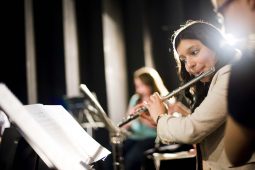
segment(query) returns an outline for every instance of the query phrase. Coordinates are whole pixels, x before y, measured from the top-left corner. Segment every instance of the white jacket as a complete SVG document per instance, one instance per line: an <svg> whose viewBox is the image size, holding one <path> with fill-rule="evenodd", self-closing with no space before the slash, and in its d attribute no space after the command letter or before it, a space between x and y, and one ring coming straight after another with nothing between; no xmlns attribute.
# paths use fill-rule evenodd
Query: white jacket
<svg viewBox="0 0 255 170"><path fill-rule="evenodd" d="M225 125L227 114L227 90L230 73L230 67L231 66L227 65L218 70L214 76L210 85L209 89L208 94L202 103L195 110L190 116L177 118L172 117L168 115L162 116L159 120L157 127L157 133L158 137L162 142L167 143L175 142L176 143L184 143L191 144L200 143L201 150L204 163L204 170L222 170L229 169L230 164L225 154L224 147L224 133ZM254 163L237 168L231 168L233 170L237 169L244 170L255 170L255 155L254 154L250 161Z"/></svg>

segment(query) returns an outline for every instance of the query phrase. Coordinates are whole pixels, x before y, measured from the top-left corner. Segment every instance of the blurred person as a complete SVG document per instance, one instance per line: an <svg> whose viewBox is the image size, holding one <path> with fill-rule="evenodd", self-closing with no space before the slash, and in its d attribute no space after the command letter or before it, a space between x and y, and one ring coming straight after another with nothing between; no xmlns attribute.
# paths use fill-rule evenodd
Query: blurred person
<svg viewBox="0 0 255 170"><path fill-rule="evenodd" d="M204 72L214 67L216 68L216 73L203 78L199 82L184 91L185 95L190 101L190 107L192 111L191 116L181 117L175 117L166 114L165 107L158 93L154 93L145 104L152 118L157 124L157 136L162 142L169 143L181 143L194 144L199 143L199 148L201 151L203 163L203 167L199 167L208 170L221 170L230 169L230 163L225 155L224 136L225 124L228 112L227 105L227 92L230 73L230 64L238 57L238 52L227 43L224 36L220 30L208 23L200 21L189 22L174 33L173 37L173 46L174 56L177 63L179 76L182 83L183 84ZM255 165L246 165L238 169L254 169Z"/></svg>
<svg viewBox="0 0 255 170"><path fill-rule="evenodd" d="M128 138L124 143L124 150L123 148L124 156L125 170L136 170L141 169L142 162L144 158L144 151L154 147L155 143L156 133L156 124L147 113L143 113L139 118L134 120L130 123L123 127L131 132L131 134ZM134 78L135 94L131 98L129 102L128 115L135 113L136 109L138 109L143 102L149 99L149 98L154 92L158 92L159 94L164 95L169 94L160 76L156 70L152 68L148 67L142 67L134 72Z"/></svg>
<svg viewBox="0 0 255 170"><path fill-rule="evenodd" d="M212 0L216 12L217 12L224 17L224 24L226 32L234 35L238 39L244 39L246 42L242 50L243 56L240 60L233 64L230 78L228 94L228 102L229 116L227 122L225 143L226 147L226 153L230 161L233 165L238 166L249 163L253 160L254 162L255 140L255 113L253 103L255 100L255 94L254 90L255 86L255 19L255 0Z"/></svg>

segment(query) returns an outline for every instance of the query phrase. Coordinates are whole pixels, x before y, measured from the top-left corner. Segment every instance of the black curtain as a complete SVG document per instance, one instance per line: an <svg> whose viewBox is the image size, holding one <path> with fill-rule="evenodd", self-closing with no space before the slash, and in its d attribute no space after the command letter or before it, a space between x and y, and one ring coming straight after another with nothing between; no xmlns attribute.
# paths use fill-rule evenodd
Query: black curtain
<svg viewBox="0 0 255 170"><path fill-rule="evenodd" d="M144 12L144 0L123 0L122 3L123 19L124 37L125 41L126 59L127 76L128 80L128 90L129 98L134 92L133 75L134 71L144 66L145 65L144 52L143 34L144 24L143 14Z"/></svg>
<svg viewBox="0 0 255 170"><path fill-rule="evenodd" d="M86 84L91 91L95 92L100 103L105 110L107 110L106 91L105 73L104 66L103 38L102 15L102 2L99 0L96 1L92 0L76 0L77 29L78 33L78 41L80 68L80 78L81 82Z"/></svg>
<svg viewBox="0 0 255 170"><path fill-rule="evenodd" d="M164 0L159 3L154 0L148 0L146 6L147 4L147 14L148 26L150 31L152 42L152 50L155 67L161 76L168 90L172 90L177 87L178 81L176 71L176 65L172 53L171 48L171 36L173 32L177 29L180 22L182 22L183 14L182 1L172 1Z"/></svg>
<svg viewBox="0 0 255 170"><path fill-rule="evenodd" d="M22 103L27 104L27 92L26 85L27 87L26 78L26 67L25 46L24 13L24 2L16 0L10 0L1 2L0 12L1 18L1 43L2 45L0 63L0 81L6 84L19 99Z"/></svg>
<svg viewBox="0 0 255 170"><path fill-rule="evenodd" d="M211 2L200 0L183 0L179 1L167 0L155 1L157 0L125 0L120 1L123 21L125 47L129 97L134 93L133 78L133 72L137 69L145 65L144 54L144 30L148 29L152 42L152 51L156 68L162 77L168 89L171 90L177 87L179 83L176 73L176 65L171 52L168 51L171 46L170 38L173 32L188 19L202 19L217 24L212 8ZM64 63L64 52L63 33L62 0L33 0L34 15L35 37L36 56L38 93L39 102L46 104L59 104L66 91ZM90 89L96 92L98 98L103 107L107 110L105 75L104 66L102 20L102 1L84 0L75 0L76 7L80 68L81 82L87 84ZM14 0L2 2L1 9L4 32L2 32L2 44L4 44L2 52L0 71L0 81L5 82L23 103L27 103L27 95L25 49L24 10L24 1Z"/></svg>
<svg viewBox="0 0 255 170"><path fill-rule="evenodd" d="M62 98L66 92L65 75L64 54L63 31L62 3L62 0L34 0L33 8L34 10L34 19L35 37L36 55L37 59L36 63L37 71L38 98L38 102L45 104L61 104Z"/></svg>

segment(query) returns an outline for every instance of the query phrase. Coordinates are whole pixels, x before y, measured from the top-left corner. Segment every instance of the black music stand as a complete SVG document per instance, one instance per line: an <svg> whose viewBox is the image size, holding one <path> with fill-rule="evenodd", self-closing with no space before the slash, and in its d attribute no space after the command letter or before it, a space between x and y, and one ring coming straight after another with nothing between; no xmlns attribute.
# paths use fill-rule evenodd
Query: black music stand
<svg viewBox="0 0 255 170"><path fill-rule="evenodd" d="M127 133L115 125L113 123L109 118L95 97L90 91L85 84L81 84L80 87L81 90L84 94L90 101L93 106L94 107L95 107L97 111L96 113L100 119L105 125L109 132L111 147L112 145L113 160L113 164L114 170L124 170L123 155L122 151L123 147L123 142L126 137Z"/></svg>
<svg viewBox="0 0 255 170"><path fill-rule="evenodd" d="M6 128L2 137L2 139L0 147L0 169L3 170L51 170L40 158L36 153L30 146L17 130L16 127L12 126L10 128Z"/></svg>
<svg viewBox="0 0 255 170"><path fill-rule="evenodd" d="M93 138L94 136L93 130L97 130L96 129L105 127L104 123L101 121L99 116L98 116L96 108L93 107L90 100L84 96L78 96L74 97L64 97L64 105L65 107L77 121L82 127L86 129L87 133L89 133Z"/></svg>

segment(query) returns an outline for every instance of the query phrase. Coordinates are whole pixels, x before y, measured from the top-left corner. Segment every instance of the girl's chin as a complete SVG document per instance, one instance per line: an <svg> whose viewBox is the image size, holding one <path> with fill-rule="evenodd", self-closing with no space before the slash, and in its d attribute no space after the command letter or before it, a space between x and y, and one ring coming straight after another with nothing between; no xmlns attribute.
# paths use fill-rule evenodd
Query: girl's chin
<svg viewBox="0 0 255 170"><path fill-rule="evenodd" d="M204 83L210 82L211 78L211 76L207 76L207 77L202 78L200 81Z"/></svg>

